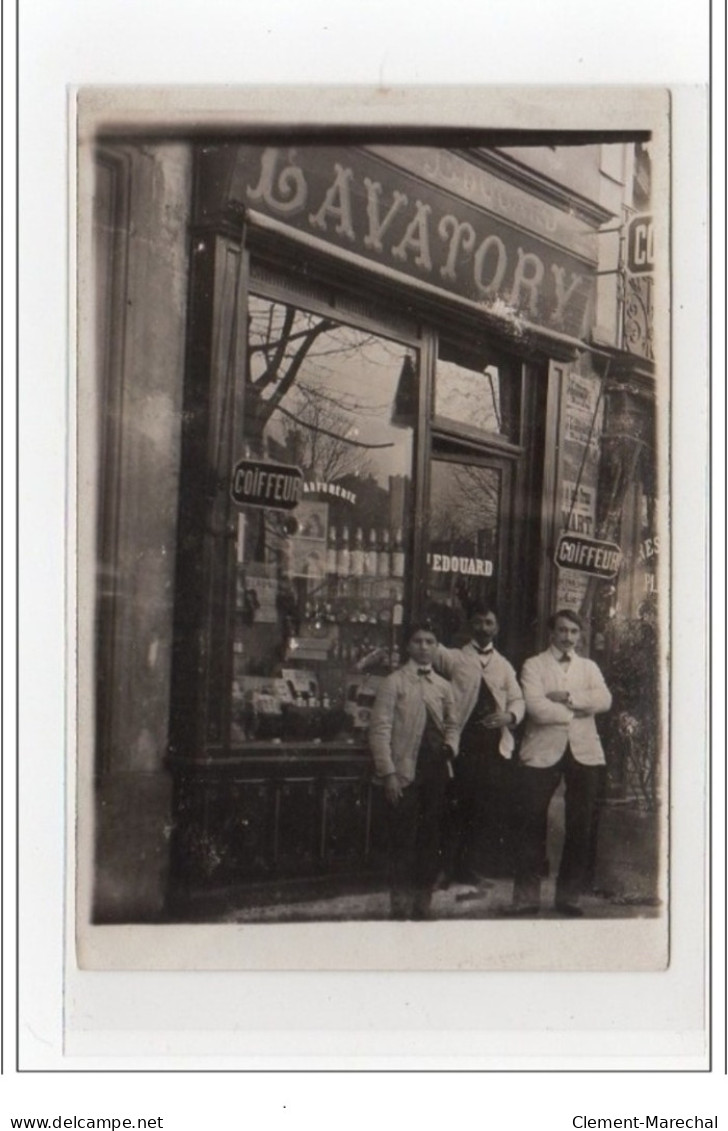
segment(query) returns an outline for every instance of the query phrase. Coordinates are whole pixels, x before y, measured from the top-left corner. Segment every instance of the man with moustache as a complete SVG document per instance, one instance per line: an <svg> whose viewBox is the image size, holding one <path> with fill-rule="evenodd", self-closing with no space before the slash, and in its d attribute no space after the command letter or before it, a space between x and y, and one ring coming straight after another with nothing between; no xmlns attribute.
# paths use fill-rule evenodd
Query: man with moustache
<svg viewBox="0 0 728 1131"><path fill-rule="evenodd" d="M524 700L513 666L495 649L494 641L499 629L498 617L494 609L483 603L473 609L469 622L470 640L460 649L438 648L434 661L435 668L451 681L461 733L458 759L454 762L453 802L448 811L446 837L446 877L460 883L478 884L483 876L512 876L512 854L510 830L511 760L514 748L513 730L524 716Z"/></svg>
<svg viewBox="0 0 728 1131"><path fill-rule="evenodd" d="M565 916L582 916L580 902L589 863L593 822L605 757L593 717L610 709L612 698L597 664L575 653L583 627L578 614L562 608L549 619L550 643L547 649L524 663L521 680L526 706L526 729L516 769L515 825L516 865L512 907L505 913L524 916L537 914L540 908L540 886L546 851L548 811L551 800L562 778L565 782L565 840L556 884L555 909Z"/></svg>

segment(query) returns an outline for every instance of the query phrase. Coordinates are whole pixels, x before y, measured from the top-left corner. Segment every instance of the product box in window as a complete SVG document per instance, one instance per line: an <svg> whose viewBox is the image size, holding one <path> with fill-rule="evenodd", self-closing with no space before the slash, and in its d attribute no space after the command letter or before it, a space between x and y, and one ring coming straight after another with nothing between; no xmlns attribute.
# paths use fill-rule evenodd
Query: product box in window
<svg viewBox="0 0 728 1131"><path fill-rule="evenodd" d="M384 676L359 673L352 673L346 677L345 710L354 732L362 737L369 725L371 713L378 688Z"/></svg>
<svg viewBox="0 0 728 1131"><path fill-rule="evenodd" d="M281 668L281 676L288 689L288 702L301 706L317 706L319 702L319 684L314 670L302 668Z"/></svg>
<svg viewBox="0 0 728 1131"><path fill-rule="evenodd" d="M251 739L278 739L282 737L283 727L283 705L291 699L290 689L284 679L255 676L243 676L242 682L243 717L246 734Z"/></svg>
<svg viewBox="0 0 728 1131"><path fill-rule="evenodd" d="M322 692L316 674L309 669L283 668L282 674L289 691L289 698L282 705L284 739L314 742L325 742L336 738L343 731L346 721L346 716L339 705L332 704L327 693Z"/></svg>

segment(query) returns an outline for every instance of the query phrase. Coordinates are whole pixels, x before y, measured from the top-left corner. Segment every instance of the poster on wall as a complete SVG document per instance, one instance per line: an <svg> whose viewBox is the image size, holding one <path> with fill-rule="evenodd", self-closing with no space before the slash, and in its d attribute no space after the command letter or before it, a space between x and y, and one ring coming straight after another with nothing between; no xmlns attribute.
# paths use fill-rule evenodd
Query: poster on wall
<svg viewBox="0 0 728 1131"><path fill-rule="evenodd" d="M599 473L600 441L603 420L602 381L596 373L581 372L572 367L566 371L563 398L563 429L560 496L561 500L560 517L563 531L593 535L596 523L596 496ZM586 575L567 568L559 568L557 583L556 608L568 608L576 612L582 608L589 590L589 579Z"/></svg>
<svg viewBox="0 0 728 1131"><path fill-rule="evenodd" d="M328 504L323 502L304 500L298 504L295 513L297 528L296 533L291 535L289 547L290 575L305 578L312 582L322 583L326 575L327 564L326 560L328 528Z"/></svg>

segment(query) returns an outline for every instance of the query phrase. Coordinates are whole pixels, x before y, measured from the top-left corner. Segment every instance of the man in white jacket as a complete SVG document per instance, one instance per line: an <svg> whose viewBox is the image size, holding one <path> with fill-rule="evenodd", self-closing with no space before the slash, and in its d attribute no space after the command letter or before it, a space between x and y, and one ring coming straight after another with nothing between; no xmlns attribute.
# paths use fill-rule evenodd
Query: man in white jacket
<svg viewBox="0 0 728 1131"><path fill-rule="evenodd" d="M442 817L446 787L457 750L459 734L451 685L433 670L432 663L438 640L432 625L425 621L411 626L406 637L408 662L384 679L379 688L370 718L369 739L377 779L383 786L386 803L389 847L391 910L393 919L430 919L433 888L439 871Z"/></svg>
<svg viewBox="0 0 728 1131"><path fill-rule="evenodd" d="M561 780L565 781L565 838L556 886L555 907L562 914L579 917L583 912L579 905L589 858L591 830L600 782L600 768L606 761L593 716L610 709L612 698L597 664L575 653L583 628L578 614L564 608L549 619L550 647L524 664L521 680L526 706L526 730L520 751L516 785L516 871L511 914L526 915L538 913L540 902L540 883L546 852L548 806Z"/></svg>

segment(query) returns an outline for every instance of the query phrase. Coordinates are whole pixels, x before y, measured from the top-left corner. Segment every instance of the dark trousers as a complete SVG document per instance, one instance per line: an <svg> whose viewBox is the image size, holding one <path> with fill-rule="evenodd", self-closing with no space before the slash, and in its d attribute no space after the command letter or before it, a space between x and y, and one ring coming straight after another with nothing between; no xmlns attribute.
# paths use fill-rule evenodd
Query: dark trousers
<svg viewBox="0 0 728 1131"><path fill-rule="evenodd" d="M562 778L565 782L565 838L556 886L556 904L577 904L584 889L591 858L596 805L602 778L600 766L587 766L576 761L568 747L563 756L555 765L547 767L518 766L516 770L516 794L514 819L515 841L515 871L514 904L521 906L535 906L539 904L541 878L546 857L548 811L551 800Z"/></svg>
<svg viewBox="0 0 728 1131"><path fill-rule="evenodd" d="M480 748L463 748L454 763L455 778L451 785L446 825L447 854L447 870L454 879L464 878L473 873L494 877L513 876L511 823L511 804L513 764L498 752L499 731L494 742L486 730L480 741Z"/></svg>
<svg viewBox="0 0 728 1131"><path fill-rule="evenodd" d="M417 892L428 893L432 891L440 869L441 825L448 776L446 763L441 754L423 747L418 754L415 780L405 788L397 804L387 806L390 883L392 894L407 897Z"/></svg>

